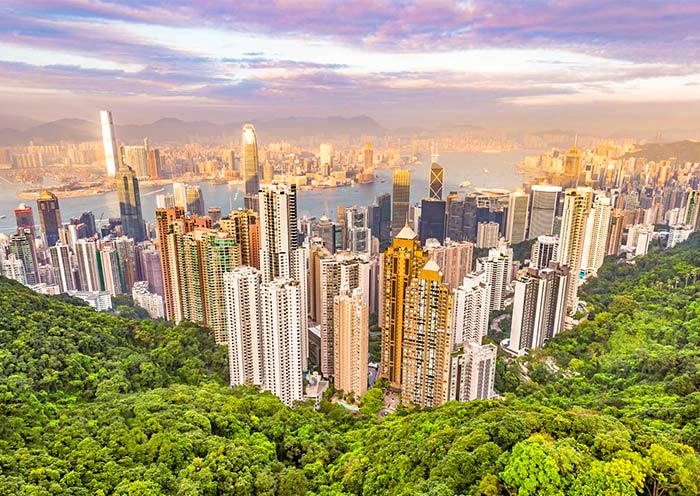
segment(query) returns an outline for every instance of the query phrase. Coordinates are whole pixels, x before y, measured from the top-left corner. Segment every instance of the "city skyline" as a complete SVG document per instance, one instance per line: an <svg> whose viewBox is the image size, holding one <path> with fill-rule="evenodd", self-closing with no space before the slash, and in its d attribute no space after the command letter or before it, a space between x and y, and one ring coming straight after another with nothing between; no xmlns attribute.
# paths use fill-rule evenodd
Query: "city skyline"
<svg viewBox="0 0 700 496"><path fill-rule="evenodd" d="M638 4L622 5L601 1L552 4L540 2L520 6L502 2L452 2L422 3L366 2L295 4L265 2L232 6L214 2L202 7L183 2L138 4L12 1L3 5L0 31L0 98L4 113L47 120L62 117L90 117L103 107L115 109L123 122L141 123L167 116L230 122L232 114L240 120L291 116L370 115L388 127L449 122L509 129L539 129L572 125L582 131L594 129L601 118L612 133L627 130L649 132L680 128L698 129L692 118L700 107L700 69L695 62L700 46L694 32L700 6L692 3ZM651 123L639 116L657 116Z"/></svg>

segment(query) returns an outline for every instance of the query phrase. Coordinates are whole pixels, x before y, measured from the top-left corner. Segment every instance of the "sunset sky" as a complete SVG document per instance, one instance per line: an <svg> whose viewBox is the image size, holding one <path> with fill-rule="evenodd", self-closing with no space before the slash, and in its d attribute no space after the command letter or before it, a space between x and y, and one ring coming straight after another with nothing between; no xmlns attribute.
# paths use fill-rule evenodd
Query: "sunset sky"
<svg viewBox="0 0 700 496"><path fill-rule="evenodd" d="M301 1L196 2L143 0L122 2L5 0L0 7L0 114L20 114L43 119L71 116L94 118L98 108L112 108L120 119L138 123L165 116L222 121L295 115L369 115L385 125L430 125L448 121L493 126L543 128L565 126L575 120L589 130L601 122L621 128L692 127L700 109L700 2L540 1L389 2L368 0L353 2Z"/></svg>

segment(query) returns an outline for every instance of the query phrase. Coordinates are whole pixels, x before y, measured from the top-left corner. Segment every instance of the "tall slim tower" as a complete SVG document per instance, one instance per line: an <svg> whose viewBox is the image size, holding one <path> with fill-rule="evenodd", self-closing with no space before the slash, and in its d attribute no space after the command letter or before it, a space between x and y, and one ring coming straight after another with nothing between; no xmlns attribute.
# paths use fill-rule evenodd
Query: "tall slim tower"
<svg viewBox="0 0 700 496"><path fill-rule="evenodd" d="M602 195L597 195L592 204L590 214L587 221L582 258L582 270L588 273L596 274L598 269L602 266L606 252L607 246L607 239L609 234L612 209L610 198Z"/></svg>
<svg viewBox="0 0 700 496"><path fill-rule="evenodd" d="M260 185L259 176L259 166L256 131L252 124L245 124L242 131L241 142L241 170L244 183L244 191L245 195L244 200L246 209L257 210L258 206L257 197Z"/></svg>
<svg viewBox="0 0 700 496"><path fill-rule="evenodd" d="M396 170L393 175L392 215L392 236L394 237L401 231L404 226L408 224L409 214L410 180L410 172L403 170Z"/></svg>
<svg viewBox="0 0 700 496"><path fill-rule="evenodd" d="M166 317L171 320L175 318L176 311L175 304L175 297L178 293L177 282L172 276L173 275L174 259L175 255L171 250L168 241L168 236L170 233L170 226L177 221L181 219L184 223L185 215L184 208L180 207L173 208L156 208L156 226L162 278L163 295L166 311Z"/></svg>
<svg viewBox="0 0 700 496"><path fill-rule="evenodd" d="M260 272L252 267L243 266L224 274L225 298L225 305L227 317L227 334L229 361L230 381L231 387L247 383L265 387L265 379L266 357L264 353L264 345L261 326L260 290L261 280Z"/></svg>
<svg viewBox="0 0 700 496"><path fill-rule="evenodd" d="M57 196L48 191L43 191L38 197L37 204L41 229L45 243L45 247L49 248L57 243L59 239L59 231L62 226L59 204Z"/></svg>
<svg viewBox="0 0 700 496"><path fill-rule="evenodd" d="M60 293L76 290L76 285L73 266L72 267L71 255L69 246L58 243L49 249L49 253L56 281L59 287Z"/></svg>
<svg viewBox="0 0 700 496"><path fill-rule="evenodd" d="M581 270L584 241L587 221L591 206L593 195L593 190L587 186L569 190L565 195L557 258L558 262L568 266L570 272L569 285L567 293L567 306L570 313L575 313L578 305L577 295L579 274Z"/></svg>
<svg viewBox="0 0 700 496"><path fill-rule="evenodd" d="M413 278L406 290L403 325L403 347L401 391L403 402L423 408L437 406L447 401L450 369L451 321L452 298L449 287L442 282L442 274L437 264L431 260L419 271L418 276Z"/></svg>
<svg viewBox="0 0 700 496"><path fill-rule="evenodd" d="M371 170L373 167L373 152L372 145L370 141L366 141L364 146L363 153L363 164L365 170Z"/></svg>
<svg viewBox="0 0 700 496"><path fill-rule="evenodd" d="M274 183L266 186L259 191L259 208L261 223L261 267L264 281L268 282L279 276L292 277L292 263L293 253L298 247L297 207L296 186L280 183Z"/></svg>
<svg viewBox="0 0 700 496"><path fill-rule="evenodd" d="M517 191L510 193L507 219L506 240L512 244L516 244L525 241L528 222L529 195L523 192Z"/></svg>
<svg viewBox="0 0 700 496"><path fill-rule="evenodd" d="M100 112L100 117L104 150L107 175L113 178L119 168L119 151L115 136L112 116L110 111L104 110Z"/></svg>
<svg viewBox="0 0 700 496"><path fill-rule="evenodd" d="M219 227L235 239L240 249L240 264L260 269L260 224L258 214L253 210L244 210L240 209L231 211L229 215L221 219Z"/></svg>
<svg viewBox="0 0 700 496"><path fill-rule="evenodd" d="M528 228L528 235L529 239L534 239L541 235L549 235L556 234L555 229L555 221L557 216L562 189L560 186L544 185L534 185L531 189L530 218Z"/></svg>
<svg viewBox="0 0 700 496"><path fill-rule="evenodd" d="M429 183L430 193L430 199L442 200L444 180L444 169L436 162L432 162L430 169L430 179Z"/></svg>
<svg viewBox="0 0 700 496"><path fill-rule="evenodd" d="M476 274L473 273L465 276L462 283L454 292L454 306L452 336L452 348L454 352L461 343L472 342L480 343L487 334L488 330L491 289L486 280L485 273Z"/></svg>
<svg viewBox="0 0 700 496"><path fill-rule="evenodd" d="M133 239L136 243L144 241L146 236L145 229L145 225L142 214L139 182L133 169L127 165L123 165L118 171L116 175L116 183L123 234Z"/></svg>
<svg viewBox="0 0 700 496"><path fill-rule="evenodd" d="M334 299L334 387L347 393L352 391L358 396L364 395L367 390L368 362L368 308L363 299L362 288L356 288L352 291L346 288Z"/></svg>
<svg viewBox="0 0 700 496"><path fill-rule="evenodd" d="M414 277L416 277L427 261L427 255L423 250L414 231L410 227L406 226L394 237L393 244L384 252L382 280L382 347L381 366L382 376L388 379L391 386L397 389L401 387L403 350L403 324L406 289Z"/></svg>

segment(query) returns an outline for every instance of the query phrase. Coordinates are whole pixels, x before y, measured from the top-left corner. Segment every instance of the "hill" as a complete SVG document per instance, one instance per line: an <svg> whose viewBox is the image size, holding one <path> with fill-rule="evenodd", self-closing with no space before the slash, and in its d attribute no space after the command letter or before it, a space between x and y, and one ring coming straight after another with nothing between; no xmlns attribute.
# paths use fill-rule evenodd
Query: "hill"
<svg viewBox="0 0 700 496"><path fill-rule="evenodd" d="M374 417L368 398L358 417L324 400L320 413L304 403L290 410L271 395L249 387L227 388L223 350L215 347L206 329L190 324L175 326L99 314L66 298L46 298L0 278L0 430L0 494L221 495L225 494L408 495L690 495L699 493L700 405L700 237L695 236L671 250L652 253L634 265L605 264L598 279L583 287L582 296L591 309L590 320L555 338L544 349L516 362L500 358L497 381L504 400L448 404L428 410L403 409L381 420Z"/></svg>
<svg viewBox="0 0 700 496"><path fill-rule="evenodd" d="M668 160L674 158L681 162L700 162L700 142L696 141L685 140L681 141L668 143L650 143L642 145L640 149L625 156L630 157L642 157L654 161Z"/></svg>
<svg viewBox="0 0 700 496"><path fill-rule="evenodd" d="M330 138L350 137L358 139L364 136L381 136L384 132L384 128L368 116L346 117L332 116L327 118L304 117L281 118L265 121L252 121L256 127L259 140L264 143L274 140L295 139L314 137L319 139ZM174 118L163 118L152 123L141 125L117 125L115 131L118 140L133 144L139 143L147 136L152 144L163 143L179 143L206 138L213 138L238 142L244 122L235 122L224 124L219 124L203 121L195 121L189 122ZM31 141L38 143L54 143L60 141L78 142L85 141L100 141L101 133L99 123L80 119L62 119L32 126L25 129L7 128L0 130L0 146L26 145Z"/></svg>

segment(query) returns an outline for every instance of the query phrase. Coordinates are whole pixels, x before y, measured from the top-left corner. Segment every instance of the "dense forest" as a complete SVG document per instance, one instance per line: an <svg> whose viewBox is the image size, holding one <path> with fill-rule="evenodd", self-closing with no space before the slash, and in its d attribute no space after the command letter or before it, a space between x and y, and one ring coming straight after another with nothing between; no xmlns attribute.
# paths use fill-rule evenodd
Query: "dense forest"
<svg viewBox="0 0 700 496"><path fill-rule="evenodd" d="M700 237L695 236L672 250L654 252L633 264L607 263L596 278L580 290L589 311L587 320L549 342L545 349L517 361L500 356L497 381L502 400L450 404L424 411L405 409L379 420L375 414L381 403L381 390L370 390L357 416L325 400L319 412L306 403L290 410L270 394L249 387L227 388L225 350L214 345L206 330L190 323L175 325L99 313L68 298L46 298L4 278L0 284L0 495L340 495L345 494L446 495L691 495L700 493L700 307Z"/></svg>

